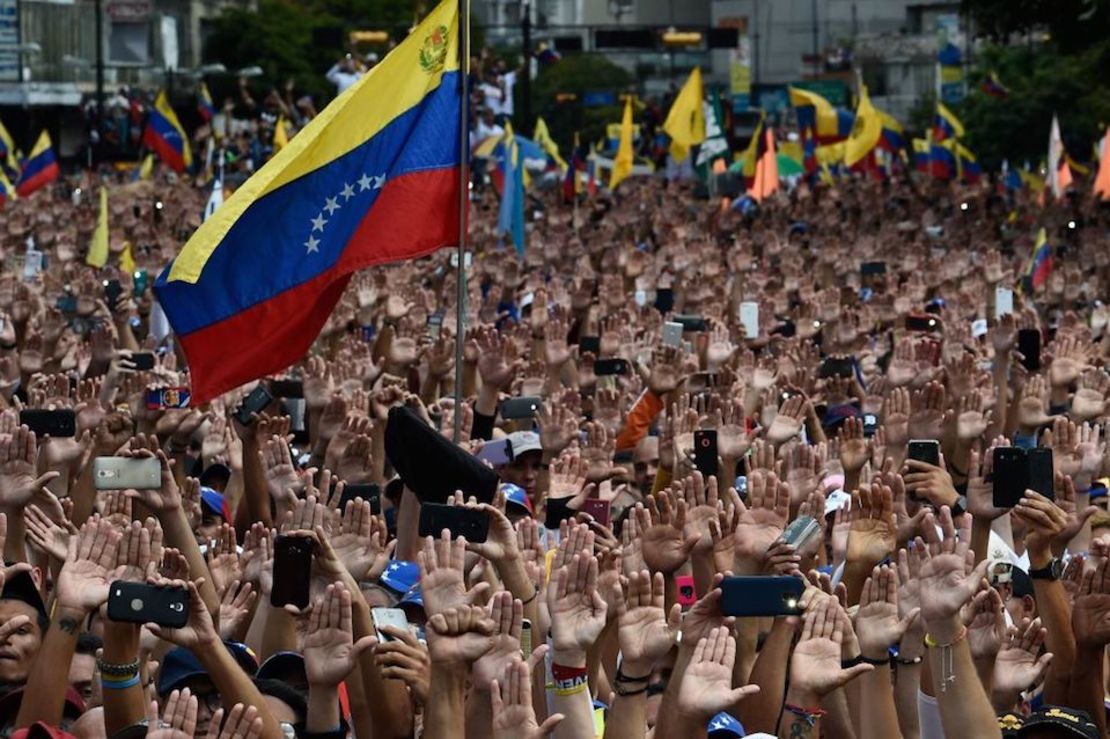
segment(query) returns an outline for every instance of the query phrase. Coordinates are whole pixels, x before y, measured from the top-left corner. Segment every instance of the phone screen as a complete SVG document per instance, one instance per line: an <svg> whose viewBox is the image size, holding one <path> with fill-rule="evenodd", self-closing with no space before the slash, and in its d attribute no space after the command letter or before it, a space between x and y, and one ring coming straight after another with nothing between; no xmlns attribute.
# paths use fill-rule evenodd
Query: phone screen
<svg viewBox="0 0 1110 739"><path fill-rule="evenodd" d="M306 608L309 603L309 589L311 572L313 541L305 536L279 535L274 542L273 581L271 596L271 604L279 608L290 603L300 609Z"/></svg>
<svg viewBox="0 0 1110 739"><path fill-rule="evenodd" d="M993 452L992 465L993 505L997 508L1010 508L1017 504L1023 495L1026 488L1026 480L1028 469L1024 450L1013 447L996 447Z"/></svg>
<svg viewBox="0 0 1110 739"><path fill-rule="evenodd" d="M759 307L758 303L752 302L742 302L739 311L739 319L744 328L746 338L753 339L759 337Z"/></svg>
<svg viewBox="0 0 1110 739"><path fill-rule="evenodd" d="M995 314L995 318L999 318L1005 315L1013 313L1013 290L1003 287L996 287Z"/></svg>
<svg viewBox="0 0 1110 739"><path fill-rule="evenodd" d="M1038 371L1041 367L1040 357L1041 349L1041 332L1037 329L1021 329L1018 333L1018 350L1021 354L1023 358L1023 363L1026 368L1031 371Z"/></svg>

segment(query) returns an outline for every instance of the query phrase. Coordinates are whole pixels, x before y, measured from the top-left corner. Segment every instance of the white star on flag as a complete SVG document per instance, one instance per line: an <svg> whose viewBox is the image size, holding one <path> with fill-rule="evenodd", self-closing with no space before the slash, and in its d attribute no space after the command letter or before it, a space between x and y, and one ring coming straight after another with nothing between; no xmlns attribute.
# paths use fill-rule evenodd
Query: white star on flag
<svg viewBox="0 0 1110 739"><path fill-rule="evenodd" d="M309 239L304 244L307 250L306 254L307 253L313 253L318 252L318 247L321 241L310 235Z"/></svg>
<svg viewBox="0 0 1110 739"><path fill-rule="evenodd" d="M371 177L364 173L362 177L358 180L358 184L359 184L362 191L365 191L370 189L373 181Z"/></svg>
<svg viewBox="0 0 1110 739"><path fill-rule="evenodd" d="M327 222L322 213L321 213L315 218L311 219L313 226L312 231L314 232L318 230L322 231Z"/></svg>
<svg viewBox="0 0 1110 739"><path fill-rule="evenodd" d="M348 200L355 196L355 192L353 187L351 183L346 183L341 193L345 200Z"/></svg>
<svg viewBox="0 0 1110 739"><path fill-rule="evenodd" d="M329 216L333 215L335 210L340 208L337 198L331 197L328 198L324 207L324 210L328 211Z"/></svg>
<svg viewBox="0 0 1110 739"><path fill-rule="evenodd" d="M384 174L374 177L374 189L379 189L383 186L386 179L386 176Z"/></svg>

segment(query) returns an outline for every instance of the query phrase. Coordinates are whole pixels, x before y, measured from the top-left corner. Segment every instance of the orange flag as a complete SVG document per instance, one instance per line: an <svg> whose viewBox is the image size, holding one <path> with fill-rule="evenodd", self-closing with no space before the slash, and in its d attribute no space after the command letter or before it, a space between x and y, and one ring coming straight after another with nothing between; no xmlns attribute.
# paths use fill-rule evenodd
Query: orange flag
<svg viewBox="0 0 1110 739"><path fill-rule="evenodd" d="M1110 128L1109 126L1102 142L1100 156L1100 164L1094 185L1094 193L1099 196L1103 200L1110 200Z"/></svg>
<svg viewBox="0 0 1110 739"><path fill-rule="evenodd" d="M768 128L765 132L766 140L765 152L756 165L755 179L750 194L758 203L779 189L779 177L777 165L776 150L773 131Z"/></svg>

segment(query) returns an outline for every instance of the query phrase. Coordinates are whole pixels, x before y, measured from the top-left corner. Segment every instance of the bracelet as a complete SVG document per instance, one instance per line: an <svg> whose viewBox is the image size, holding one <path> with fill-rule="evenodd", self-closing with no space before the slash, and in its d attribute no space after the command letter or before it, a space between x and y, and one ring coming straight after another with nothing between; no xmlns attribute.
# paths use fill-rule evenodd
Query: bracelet
<svg viewBox="0 0 1110 739"><path fill-rule="evenodd" d="M539 588L534 586L534 591L532 596L522 602L522 605L526 605L530 603L535 600L538 596L539 592Z"/></svg>
<svg viewBox="0 0 1110 739"><path fill-rule="evenodd" d="M876 659L868 658L861 655L859 659L861 663L878 666L889 666L892 660L891 655L884 658Z"/></svg>
<svg viewBox="0 0 1110 739"><path fill-rule="evenodd" d="M138 685L140 681L138 673L129 678L124 680L115 680L101 677L101 685L103 689L118 690L124 690Z"/></svg>
<svg viewBox="0 0 1110 739"><path fill-rule="evenodd" d="M913 658L902 658L900 657L895 659L895 663L899 666L913 666L921 664L923 660L922 656L918 656Z"/></svg>
<svg viewBox="0 0 1110 739"><path fill-rule="evenodd" d="M626 697L638 695L646 693L649 688L648 684L645 681L643 687L635 689L625 689L621 682L615 682L613 687L618 696Z"/></svg>
<svg viewBox="0 0 1110 739"><path fill-rule="evenodd" d="M127 678L138 673L140 666L140 662L137 658L133 662L122 664L115 664L106 662L98 658L96 662L97 667L102 677L115 678Z"/></svg>
<svg viewBox="0 0 1110 739"><path fill-rule="evenodd" d="M863 663L864 660L862 654L861 654L849 659L841 661L841 669L849 669Z"/></svg>
<svg viewBox="0 0 1110 739"><path fill-rule="evenodd" d="M588 671L586 667L570 667L552 663L552 674L556 695L563 696L575 695L586 690L588 686Z"/></svg>
<svg viewBox="0 0 1110 739"><path fill-rule="evenodd" d="M924 640L925 647L934 648L938 647L943 648L949 648L954 646L967 637L967 630L966 626L962 626L949 644L939 644L932 635L926 633Z"/></svg>
<svg viewBox="0 0 1110 739"><path fill-rule="evenodd" d="M651 677L650 673L643 677L631 677L624 674L619 666L618 666L615 678L615 682L648 682Z"/></svg>
<svg viewBox="0 0 1110 739"><path fill-rule="evenodd" d="M825 715L826 711L820 708L808 709L794 705L789 703L785 703L783 708L787 711L803 719L811 728L815 725L818 719Z"/></svg>

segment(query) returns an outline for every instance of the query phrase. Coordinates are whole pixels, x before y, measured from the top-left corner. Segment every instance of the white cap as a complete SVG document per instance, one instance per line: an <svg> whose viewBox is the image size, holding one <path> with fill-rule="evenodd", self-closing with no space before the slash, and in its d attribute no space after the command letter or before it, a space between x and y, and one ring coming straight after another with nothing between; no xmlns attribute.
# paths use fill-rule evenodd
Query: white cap
<svg viewBox="0 0 1110 739"><path fill-rule="evenodd" d="M510 446L512 459L518 458L523 454L532 451L542 451L542 445L538 434L531 431L520 431L508 435Z"/></svg>
<svg viewBox="0 0 1110 739"><path fill-rule="evenodd" d="M834 490L826 496L825 511L825 517L842 508L850 508L851 502L851 496L843 490Z"/></svg>

